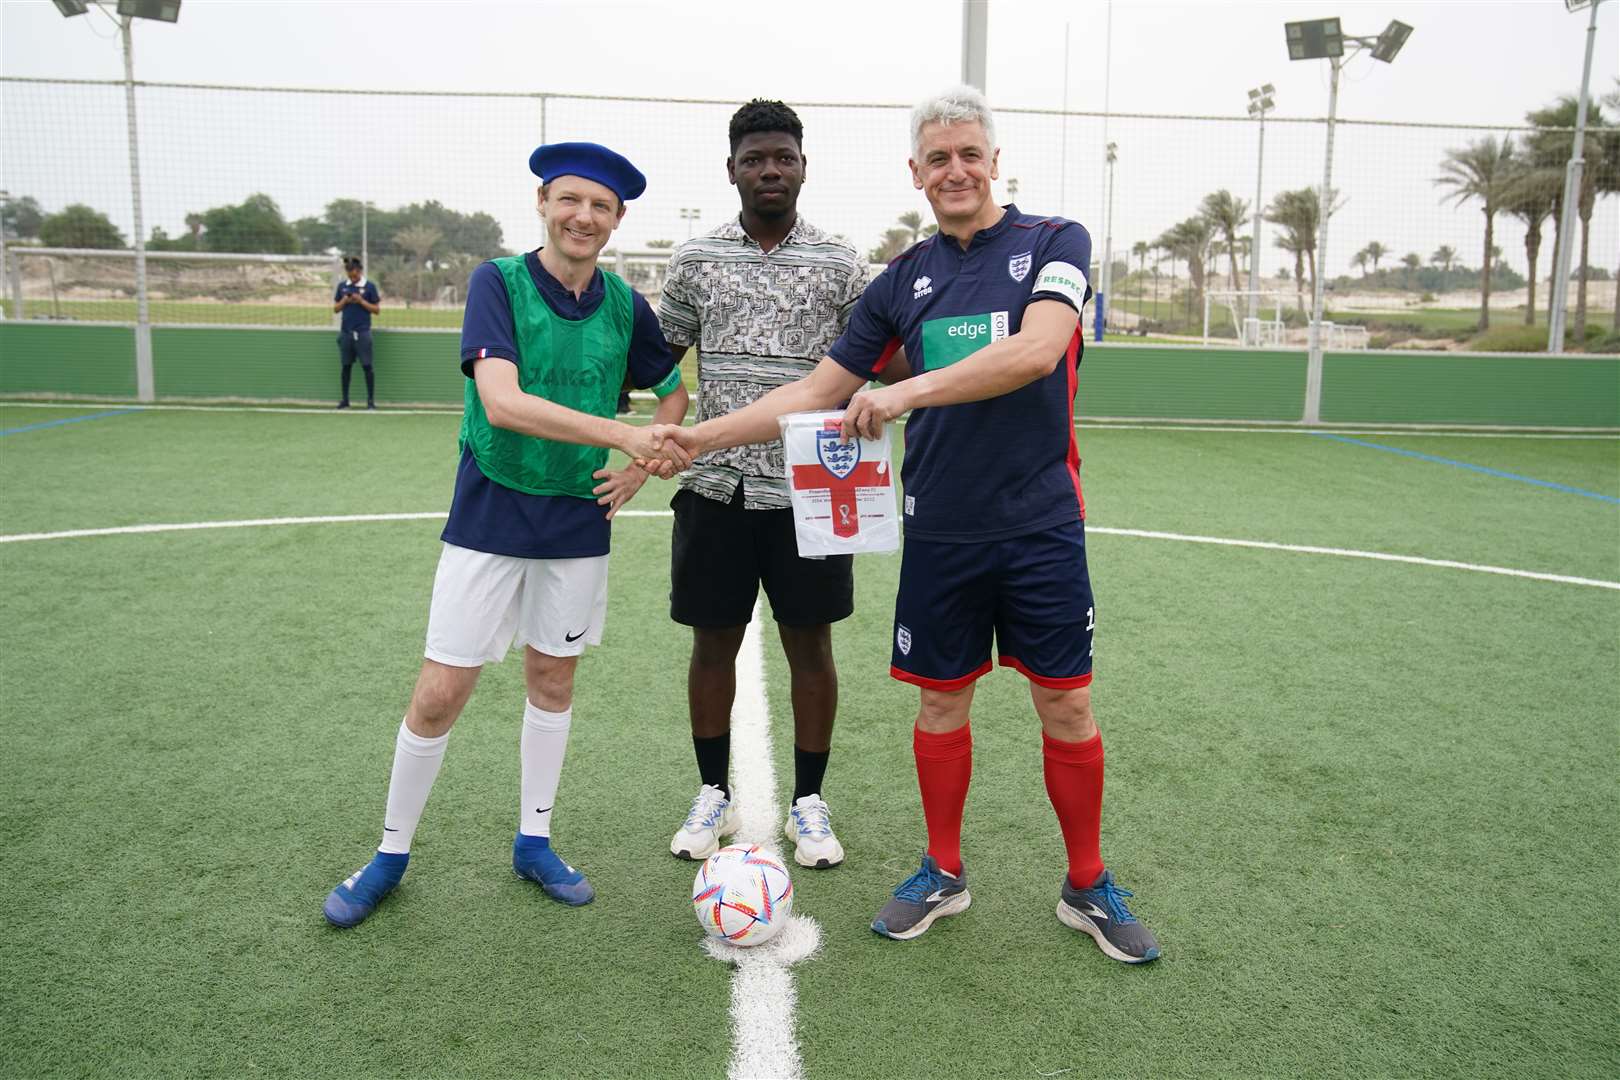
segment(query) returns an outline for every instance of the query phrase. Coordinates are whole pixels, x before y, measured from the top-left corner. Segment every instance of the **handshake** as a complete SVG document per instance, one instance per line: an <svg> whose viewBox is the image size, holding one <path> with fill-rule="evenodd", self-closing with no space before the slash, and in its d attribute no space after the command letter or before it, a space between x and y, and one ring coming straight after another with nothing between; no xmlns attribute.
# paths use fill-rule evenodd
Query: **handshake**
<svg viewBox="0 0 1620 1080"><path fill-rule="evenodd" d="M655 424L643 427L626 426L630 433L620 447L633 461L636 466L648 474L667 479L687 469L694 458L705 450L698 428L669 424Z"/></svg>

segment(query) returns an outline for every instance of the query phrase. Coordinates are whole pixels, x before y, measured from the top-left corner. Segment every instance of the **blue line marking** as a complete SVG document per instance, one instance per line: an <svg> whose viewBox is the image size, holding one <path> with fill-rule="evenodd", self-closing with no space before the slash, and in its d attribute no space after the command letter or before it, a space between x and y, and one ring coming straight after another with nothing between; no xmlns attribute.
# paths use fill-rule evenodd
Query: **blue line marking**
<svg viewBox="0 0 1620 1080"><path fill-rule="evenodd" d="M1311 432L1317 437L1384 451L1429 462L1448 465L1500 478L1504 478L1614 504L1620 504L1620 498L1535 478L1456 460L1385 445L1346 436L1323 432Z"/></svg>
<svg viewBox="0 0 1620 1080"><path fill-rule="evenodd" d="M9 429L0 430L0 436L9 435L59 426L73 423L141 412L146 410L132 408L107 411L32 424Z"/></svg>

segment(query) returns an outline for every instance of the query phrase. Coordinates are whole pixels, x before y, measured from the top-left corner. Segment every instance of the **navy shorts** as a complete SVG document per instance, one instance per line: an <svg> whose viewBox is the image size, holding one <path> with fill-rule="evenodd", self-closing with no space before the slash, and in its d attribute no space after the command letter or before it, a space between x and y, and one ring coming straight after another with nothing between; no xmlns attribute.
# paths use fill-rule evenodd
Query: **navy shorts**
<svg viewBox="0 0 1620 1080"><path fill-rule="evenodd" d="M991 542L951 543L906 538L897 597L891 673L895 678L933 690L960 690L990 670L992 637L1002 666L1010 666L1041 686L1062 689L1086 686L1091 680L1095 611L1087 568L1083 522L1077 520L1041 532Z"/></svg>
<svg viewBox="0 0 1620 1080"><path fill-rule="evenodd" d="M364 368L371 368L373 364L373 344L371 331L359 331L357 332L339 332L338 337L341 362L344 367L349 367L358 359Z"/></svg>

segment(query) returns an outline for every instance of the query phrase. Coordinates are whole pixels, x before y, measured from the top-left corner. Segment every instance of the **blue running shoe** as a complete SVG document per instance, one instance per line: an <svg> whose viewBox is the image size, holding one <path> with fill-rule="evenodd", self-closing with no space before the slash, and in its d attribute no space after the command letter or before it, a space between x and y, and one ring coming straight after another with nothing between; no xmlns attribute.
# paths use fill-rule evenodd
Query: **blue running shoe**
<svg viewBox="0 0 1620 1080"><path fill-rule="evenodd" d="M898 940L907 940L920 936L936 919L966 910L972 902L966 886L965 867L960 875L952 875L942 870L931 856L925 854L919 870L894 889L892 898L880 911L870 926L876 933Z"/></svg>
<svg viewBox="0 0 1620 1080"><path fill-rule="evenodd" d="M551 849L548 837L530 836L519 833L515 838L513 852L513 870L521 877L538 883L547 895L570 906L581 906L594 900L594 890L583 874L566 863Z"/></svg>
<svg viewBox="0 0 1620 1080"><path fill-rule="evenodd" d="M1144 963L1159 958L1160 950L1154 935L1131 914L1123 899L1132 896L1131 892L1117 887L1110 871L1105 870L1089 889L1075 889L1065 874L1056 915L1064 924L1090 935L1106 955L1121 962L1133 964Z"/></svg>
<svg viewBox="0 0 1620 1080"><path fill-rule="evenodd" d="M399 884L408 863L409 854L386 853L379 851L366 866L357 871L330 892L323 906L323 915L333 926L344 928L356 926L371 914L381 900Z"/></svg>

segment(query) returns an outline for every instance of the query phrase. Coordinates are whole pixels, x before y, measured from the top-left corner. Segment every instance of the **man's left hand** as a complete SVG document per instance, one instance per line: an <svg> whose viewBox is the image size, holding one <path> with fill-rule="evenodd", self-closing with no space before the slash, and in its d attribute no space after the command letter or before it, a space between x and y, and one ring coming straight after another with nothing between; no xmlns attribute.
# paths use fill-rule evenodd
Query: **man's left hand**
<svg viewBox="0 0 1620 1080"><path fill-rule="evenodd" d="M844 442L853 437L876 439L881 436L884 424L907 411L909 407L905 399L907 389L904 382L891 386L861 390L851 398L842 418L841 433Z"/></svg>
<svg viewBox="0 0 1620 1080"><path fill-rule="evenodd" d="M621 507L631 499L647 479L647 473L633 463L617 471L605 469L597 470L592 477L602 482L592 489L599 505L608 507L606 518L611 521Z"/></svg>

